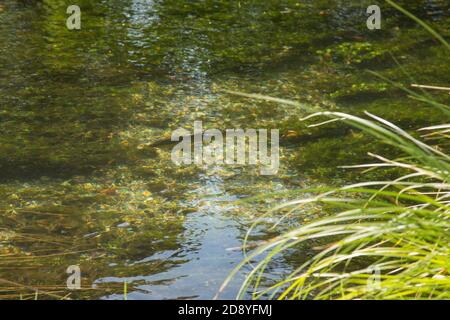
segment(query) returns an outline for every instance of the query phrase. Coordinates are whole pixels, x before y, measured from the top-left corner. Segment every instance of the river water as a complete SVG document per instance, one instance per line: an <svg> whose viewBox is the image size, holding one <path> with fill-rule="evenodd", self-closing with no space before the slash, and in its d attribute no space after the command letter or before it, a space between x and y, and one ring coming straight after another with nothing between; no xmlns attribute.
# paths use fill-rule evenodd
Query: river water
<svg viewBox="0 0 450 320"><path fill-rule="evenodd" d="M359 173L348 173L337 166L366 161L367 147L373 144L359 133L337 126L310 129L298 119L314 110L325 109L360 113L367 110L411 129L439 121L439 113L409 101L404 93L382 80L367 74L366 69L374 70L396 81L408 84L412 74L414 81L439 85L448 84L449 62L445 52L426 32L385 4L381 4L384 18L382 30L368 31L366 9L373 1L231 1L140 0L77 1L82 13L81 30L67 30L66 1L20 1L4 0L0 5L0 298L42 298L123 299L125 283L128 299L209 299L215 296L225 278L244 257L240 247L250 225L270 206L289 198L287 191L309 186L332 185L360 178ZM263 176L255 166L176 166L171 160L171 143L163 143L177 127L192 130L194 122L201 120L206 129L279 129L281 134L280 169L275 176ZM405 6L448 36L449 26L449 3L437 1L403 1ZM301 248L291 257L280 257L265 281L275 281L310 254L309 248ZM234 96L225 90L263 94L302 102L298 107ZM82 277L80 290L68 290L66 268L79 265ZM244 269L218 297L234 299L248 268ZM321 215L319 207L289 221L284 228L289 228ZM249 238L253 244L275 233L262 227ZM258 195L267 195L249 203L240 200Z"/></svg>

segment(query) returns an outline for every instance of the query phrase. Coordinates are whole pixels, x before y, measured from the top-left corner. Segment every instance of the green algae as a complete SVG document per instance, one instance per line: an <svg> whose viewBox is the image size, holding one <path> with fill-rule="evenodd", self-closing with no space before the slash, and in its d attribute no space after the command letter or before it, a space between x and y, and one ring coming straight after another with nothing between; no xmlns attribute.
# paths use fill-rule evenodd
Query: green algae
<svg viewBox="0 0 450 320"><path fill-rule="evenodd" d="M333 184L357 175L337 166L366 162L366 146L372 140L339 124L310 128L309 123L298 121L307 113L302 109L271 102L254 100L227 94L224 90L263 94L298 101L316 110L341 110L359 114L368 111L412 130L431 123L439 123L440 113L408 99L403 91L384 80L367 73L367 68L406 86L414 82L448 86L449 58L426 33L393 10L384 7L385 27L379 32L369 32L365 26L364 3L327 1L241 1L240 7L234 1L163 1L137 10L130 1L112 1L95 5L88 1L80 1L84 14L82 31L70 32L62 27L65 16L65 3L47 0L35 5L23 5L7 0L0 14L0 107L0 277L28 287L5 285L2 296L34 295L30 287L72 298L104 297L122 291L121 283L97 281L113 275L119 279L164 273L193 259L185 245L193 240L186 237L185 220L209 199L192 191L203 186L202 176L220 179L227 195L234 200L266 193L288 191L293 188ZM170 146L153 146L153 142L168 138L173 130L181 127L191 129L194 120L202 120L206 128L279 128L282 135L281 168L277 177L261 177L255 167L236 166L220 168L176 167L170 160ZM438 4L438 14L428 14L423 0L413 4L405 2L410 10L429 22L445 36L449 37L448 3ZM238 203L224 213L230 221L244 215L246 225L273 203L288 196L281 195L270 200L262 198L248 206ZM67 265L79 264L83 272L83 291L69 293L65 287ZM135 278L129 284L129 292L149 281ZM320 208L310 208L308 219L320 214ZM384 145L376 145L373 150L387 153ZM158 259L158 254L168 253L175 255ZM446 100L449 96L436 94L437 99ZM266 239L268 235L262 233L255 241Z"/></svg>

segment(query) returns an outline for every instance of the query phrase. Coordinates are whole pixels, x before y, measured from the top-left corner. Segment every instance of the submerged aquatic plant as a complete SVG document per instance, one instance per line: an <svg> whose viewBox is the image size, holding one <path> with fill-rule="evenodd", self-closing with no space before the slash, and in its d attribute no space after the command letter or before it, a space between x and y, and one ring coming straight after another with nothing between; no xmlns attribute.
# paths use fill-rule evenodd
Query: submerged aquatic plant
<svg viewBox="0 0 450 320"><path fill-rule="evenodd" d="M234 275L245 266L252 266L237 297L244 298L250 291L252 298L303 299L450 299L450 156L447 152L450 124L432 126L418 130L425 135L420 139L389 122L366 111L367 118L336 112L323 112L313 113L302 120L324 117L329 119L319 125L335 121L342 121L355 128L400 151L402 155L394 160L380 155L369 153L377 162L349 167L370 170L382 168L399 173L398 178L381 181L370 181L348 185L341 188L302 190L305 194L316 194L277 206L257 221L246 236L245 243L256 225L262 222L267 216L283 210L289 212L276 222L275 228L288 216L306 215L310 205L315 204L324 209L322 218L287 231L264 243L246 257L225 281L222 290ZM316 253L310 258L298 265L282 280L268 286L266 275L277 258L288 256L292 248L298 248L303 242L312 245ZM419 94L404 88L415 99L429 104L440 109L447 118L450 114L450 107L434 101L426 94ZM417 18L412 17L434 35L434 31ZM449 50L449 45L441 36L435 37ZM388 1L405 14L410 15L407 11Z"/></svg>

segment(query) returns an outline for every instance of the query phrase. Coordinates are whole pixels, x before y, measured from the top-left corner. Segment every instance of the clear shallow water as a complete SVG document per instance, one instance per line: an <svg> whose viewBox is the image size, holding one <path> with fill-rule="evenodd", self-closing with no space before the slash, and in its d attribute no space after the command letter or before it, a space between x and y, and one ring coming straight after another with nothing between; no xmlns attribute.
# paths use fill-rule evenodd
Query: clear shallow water
<svg viewBox="0 0 450 320"><path fill-rule="evenodd" d="M187 216L183 224L186 231L181 236L184 240L183 247L178 250L161 252L135 263L144 263L150 260L159 260L164 259L177 260L184 263L178 266L161 273L146 275L130 278L119 278L109 277L98 279L97 282L121 282L126 281L130 283L141 280L146 284L137 286L135 291L128 295L128 299L210 299L216 295L222 282L232 270L236 263L243 258L241 251L236 249L242 245L240 225L237 219L226 215L228 204L238 199L234 196L227 195L223 188L223 181L218 177L203 177L200 188L192 191L198 202L197 211ZM228 290L220 297L226 299L233 299L236 295L235 290ZM105 297L108 298L122 298L121 294ZM239 279L235 279L235 283L239 284Z"/></svg>
<svg viewBox="0 0 450 320"><path fill-rule="evenodd" d="M406 19L386 8L386 29L378 34L366 32L364 15L365 5L360 2L312 1L274 1L253 3L217 1L206 4L187 1L79 1L83 14L82 31L72 32L65 29L65 6L58 1L30 1L26 3L7 0L0 5L0 211L0 279L9 280L0 293L3 298L34 297L35 287L46 297L50 294L75 298L123 299L123 282L128 283L128 299L212 299L225 278L243 257L240 247L246 231L254 219L271 203L263 201L248 206L234 201L258 194L320 184L332 184L350 178L335 166L364 160L367 142L338 128L310 131L297 119L306 113L304 109L239 98L223 93L223 89L262 93L302 101L308 106L357 112L367 110L412 128L440 119L438 115L408 101L403 94L365 75L365 68L375 69L400 82L404 77L390 57L391 50L418 81L445 85L448 80L448 59L427 36ZM262 177L254 167L223 167L217 168L175 167L170 159L171 145L152 146L153 142L166 138L177 127L191 128L194 120L202 120L207 128L278 128L284 136L293 130L292 138L282 140L281 169L276 177ZM448 4L444 1L407 1L410 8L444 32L448 31ZM83 290L72 292L65 290L68 265L80 265ZM274 280L292 267L293 258L281 257L273 275ZM243 278L241 273L219 297L234 298ZM250 241L264 240L268 235L261 229ZM301 249L295 259L303 259L309 250Z"/></svg>

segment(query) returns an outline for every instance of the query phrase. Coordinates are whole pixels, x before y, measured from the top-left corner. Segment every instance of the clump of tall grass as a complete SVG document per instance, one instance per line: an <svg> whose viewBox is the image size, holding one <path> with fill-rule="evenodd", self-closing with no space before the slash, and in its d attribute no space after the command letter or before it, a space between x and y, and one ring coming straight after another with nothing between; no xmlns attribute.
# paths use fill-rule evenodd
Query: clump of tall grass
<svg viewBox="0 0 450 320"><path fill-rule="evenodd" d="M298 199L278 206L266 214L287 210L289 216L305 214L312 203L333 211L320 219L286 232L272 239L256 249L247 256L224 283L225 286L233 275L247 265L252 267L241 288L238 297L243 299L250 291L253 298L304 299L450 299L450 157L445 150L448 144L450 124L439 125L421 129L422 137L436 145L426 143L388 121L369 113L364 118L343 113L323 111L311 115L303 120L321 117L332 118L324 123L339 120L399 150L402 158L390 159L383 156L369 153L375 162L351 167L368 170L392 168L402 172L397 179L386 181L371 181L348 185L337 189L304 190L305 195L315 191L315 196ZM314 243L317 251L312 258L297 266L283 280L268 287L261 285L268 269L277 258L290 252L291 248L299 248L302 243ZM411 97L439 108L448 119L450 115L450 107L433 101L429 96L406 89ZM450 48L443 38L439 38L446 48Z"/></svg>
<svg viewBox="0 0 450 320"><path fill-rule="evenodd" d="M289 208L289 215L304 214L304 207L312 203L323 205L338 212L275 237L250 254L240 267L260 256L264 256L248 275L238 296L242 297L251 289L254 298L269 297L296 299L359 299L450 298L450 157L445 153L418 140L395 125L368 113L370 120L341 113L321 112L308 117L328 116L340 119L402 150L406 155L402 159L390 160L379 155L371 154L379 162L353 167L366 169L381 168L399 168L408 172L397 179L388 181L372 181L349 185L335 190L325 190L316 196L288 202L275 208L271 212ZM260 289L260 282L267 268L274 258L303 242L320 240L322 246L316 255L298 267L282 281L268 288ZM450 125L426 128L422 130L433 130L434 135L442 134L450 129Z"/></svg>

